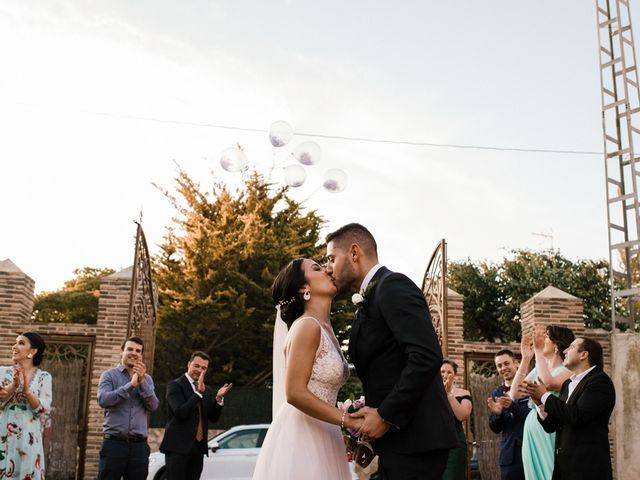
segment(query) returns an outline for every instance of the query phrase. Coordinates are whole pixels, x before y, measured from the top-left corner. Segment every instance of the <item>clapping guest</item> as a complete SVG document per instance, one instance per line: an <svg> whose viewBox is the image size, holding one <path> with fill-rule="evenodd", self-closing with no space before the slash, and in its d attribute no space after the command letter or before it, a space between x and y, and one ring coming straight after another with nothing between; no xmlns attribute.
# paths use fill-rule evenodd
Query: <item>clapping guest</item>
<svg viewBox="0 0 640 480"><path fill-rule="evenodd" d="M524 379L531 383L535 382L544 384L547 390L557 396L563 383L571 376L571 371L563 366L564 352L573 341L575 337L571 330L563 326L551 325L547 327L537 325L534 330L533 349L528 335L523 336L521 343L522 360L509 392L512 398L516 399L524 397L519 391L519 387ZM525 422L523 436L522 459L526 480L550 480L552 475L554 464L554 452L555 434L550 434L544 431L537 419L537 413L531 400L529 404L531 410ZM531 361L535 357L536 365L527 376Z"/></svg>
<svg viewBox="0 0 640 480"><path fill-rule="evenodd" d="M134 336L124 341L121 346L121 360L119 365L102 373L98 387L98 405L104 409L103 442L100 451L98 480L136 480L146 478L148 471L148 462L150 449L147 443L148 421L148 414L156 410L159 405L152 378L146 371L146 367L143 361L144 342L140 337Z"/></svg>
<svg viewBox="0 0 640 480"><path fill-rule="evenodd" d="M447 465L443 476L443 480L463 480L466 478L467 465L467 444L462 422L466 421L470 416L472 411L472 401L470 392L454 385L457 374L458 368L457 364L453 361L448 359L444 359L441 366L441 374L450 405L455 417L455 423L458 442L458 446L450 450Z"/></svg>
<svg viewBox="0 0 640 480"><path fill-rule="evenodd" d="M231 383L225 384L215 392L204 383L205 375L209 368L210 357L207 353L200 351L194 351L187 364L187 372L168 384L166 396L168 407L168 421L160 448L166 457L167 480L196 480L200 478L203 466L203 456L208 454L208 422L215 422L219 419L224 403L224 397L232 387Z"/></svg>
<svg viewBox="0 0 640 480"><path fill-rule="evenodd" d="M13 367L0 367L0 478L11 478L35 480L43 480L45 473L45 465L43 445L43 433L45 421L50 410L52 394L52 382L50 374L38 368L42 360L45 344L42 338L36 332L27 332L18 336L12 350Z"/></svg>
<svg viewBox="0 0 640 480"><path fill-rule="evenodd" d="M512 350L504 349L496 353L494 359L497 371L503 379L503 384L497 387L486 401L490 412L489 419L489 426L494 433L501 433L501 440L499 461L501 473L501 480L524 480L524 473L521 454L522 448L524 423L530 410L528 403L528 397L513 400L509 394L519 363Z"/></svg>

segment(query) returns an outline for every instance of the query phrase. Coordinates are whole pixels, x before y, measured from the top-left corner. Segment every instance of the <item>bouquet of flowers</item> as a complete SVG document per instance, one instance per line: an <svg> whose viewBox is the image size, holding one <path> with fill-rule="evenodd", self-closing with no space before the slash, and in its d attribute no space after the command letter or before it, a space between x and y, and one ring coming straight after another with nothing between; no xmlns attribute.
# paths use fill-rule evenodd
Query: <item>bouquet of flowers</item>
<svg viewBox="0 0 640 480"><path fill-rule="evenodd" d="M371 462L375 456L370 444L363 441L358 431L345 428L343 430L343 437L345 444L348 458L354 461L365 469ZM353 413L365 406L365 398L362 396L357 399L350 398L342 402L337 403L338 408L347 414Z"/></svg>

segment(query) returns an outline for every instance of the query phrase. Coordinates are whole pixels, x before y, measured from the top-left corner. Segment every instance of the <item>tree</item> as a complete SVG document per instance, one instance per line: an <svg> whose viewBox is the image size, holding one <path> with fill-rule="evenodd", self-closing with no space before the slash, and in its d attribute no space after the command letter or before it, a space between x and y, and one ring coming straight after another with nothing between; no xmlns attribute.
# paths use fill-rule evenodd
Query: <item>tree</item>
<svg viewBox="0 0 640 480"><path fill-rule="evenodd" d="M510 257L506 257L500 264L491 264L484 262L474 263L469 260L461 262L451 262L449 266L449 286L465 296L464 313L465 338L472 340L493 340L514 341L520 337L520 305L547 286L552 285L583 300L585 326L592 328L610 328L610 290L608 276L608 263L604 260L579 260L574 262L562 256L559 251L534 252L527 250L513 250Z"/></svg>
<svg viewBox="0 0 640 480"><path fill-rule="evenodd" d="M224 184L217 183L209 195L182 170L176 180L177 196L165 191L165 195L180 214L164 238L160 253L154 260L156 281L159 288L159 319L154 370L159 381L166 381L181 373L192 350L203 350L212 357L212 382L233 381L238 384L259 384L270 378L272 337L275 311L271 295L271 285L278 271L290 260L298 257L321 258L324 254L319 232L324 220L314 212L302 212L302 205L287 196L288 187L276 188L256 172L246 176L242 188L233 195ZM338 314L334 327L344 335L346 319Z"/></svg>
<svg viewBox="0 0 640 480"><path fill-rule="evenodd" d="M41 292L34 297L33 320L37 322L86 323L94 325L97 321L100 284L103 278L113 273L114 269L86 267L74 270L74 278L65 282L62 289L52 292Z"/></svg>

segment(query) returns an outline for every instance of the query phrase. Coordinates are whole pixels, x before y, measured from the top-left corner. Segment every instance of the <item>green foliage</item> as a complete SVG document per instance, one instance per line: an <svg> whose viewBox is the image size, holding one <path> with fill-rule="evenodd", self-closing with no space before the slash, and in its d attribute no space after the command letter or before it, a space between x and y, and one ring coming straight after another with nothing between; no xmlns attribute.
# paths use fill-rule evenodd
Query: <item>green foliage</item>
<svg viewBox="0 0 640 480"><path fill-rule="evenodd" d="M74 270L74 278L65 282L63 288L54 292L42 292L35 296L33 311L33 321L40 322L82 323L95 324L97 320L100 282L104 277L114 273L114 269L86 267Z"/></svg>
<svg viewBox="0 0 640 480"><path fill-rule="evenodd" d="M180 215L165 236L160 253L155 259L155 279L159 288L159 314L154 371L158 381L168 381L183 372L190 352L197 349L207 352L212 358L208 378L215 383L232 381L240 385L264 383L271 375L271 352L275 311L271 293L271 285L276 275L285 264L297 257L321 258L324 254L319 232L324 220L313 211L304 213L301 205L287 196L287 188L276 188L256 173L247 176L241 189L233 194L223 184L216 184L210 194L203 191L184 171L180 171L176 181L177 196L164 192ZM344 315L335 315L334 328L344 333L346 321Z"/></svg>
<svg viewBox="0 0 640 480"><path fill-rule="evenodd" d="M610 328L610 290L608 278L608 263L604 260L579 260L574 262L564 257L557 251L535 252L527 250L515 250L499 264L474 263L469 260L458 262L450 262L448 269L450 287L465 296L464 315L465 338L471 340L493 340L514 341L520 337L520 305L538 292L551 285L584 300L584 316L585 326L592 328Z"/></svg>

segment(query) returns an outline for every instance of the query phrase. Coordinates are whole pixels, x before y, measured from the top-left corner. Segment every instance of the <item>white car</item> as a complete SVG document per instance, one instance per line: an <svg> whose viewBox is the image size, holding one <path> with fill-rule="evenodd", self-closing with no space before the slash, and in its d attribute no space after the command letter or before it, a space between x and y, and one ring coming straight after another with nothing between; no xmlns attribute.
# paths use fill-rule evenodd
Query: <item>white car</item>
<svg viewBox="0 0 640 480"><path fill-rule="evenodd" d="M200 480L251 480L259 452L270 424L247 425L235 426L211 439L208 443L209 455L204 457L203 468ZM149 471L147 480L166 480L165 455L159 451L149 455ZM358 479L353 462L349 462L350 469L353 480Z"/></svg>

